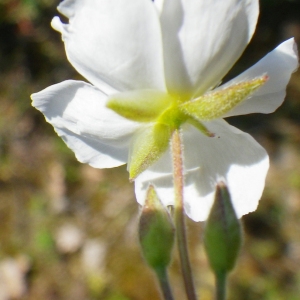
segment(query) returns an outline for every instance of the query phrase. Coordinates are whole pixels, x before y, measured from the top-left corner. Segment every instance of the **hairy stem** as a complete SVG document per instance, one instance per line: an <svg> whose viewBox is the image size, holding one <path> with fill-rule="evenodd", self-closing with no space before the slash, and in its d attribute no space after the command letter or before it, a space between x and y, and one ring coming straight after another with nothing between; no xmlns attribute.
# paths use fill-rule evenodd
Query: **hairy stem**
<svg viewBox="0 0 300 300"><path fill-rule="evenodd" d="M183 174L183 166L182 147L181 136L180 132L177 128L172 135L172 145L173 167L173 175L175 195L175 205L174 212L176 231L178 247L181 263L181 267L184 280L185 288L188 300L195 300L197 299L193 280L188 251L186 234L185 221L183 198L184 181Z"/></svg>

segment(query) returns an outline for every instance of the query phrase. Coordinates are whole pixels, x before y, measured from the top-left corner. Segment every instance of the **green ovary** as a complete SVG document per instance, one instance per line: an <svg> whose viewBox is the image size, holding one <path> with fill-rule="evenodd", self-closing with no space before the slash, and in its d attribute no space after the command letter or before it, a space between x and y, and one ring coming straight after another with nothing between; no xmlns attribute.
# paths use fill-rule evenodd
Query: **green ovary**
<svg viewBox="0 0 300 300"><path fill-rule="evenodd" d="M172 130L177 129L179 129L183 123L185 123L187 121L188 117L185 113L179 110L177 103L175 103L171 105L171 106L161 113L161 114L156 120L157 123L166 125L167 126Z"/></svg>

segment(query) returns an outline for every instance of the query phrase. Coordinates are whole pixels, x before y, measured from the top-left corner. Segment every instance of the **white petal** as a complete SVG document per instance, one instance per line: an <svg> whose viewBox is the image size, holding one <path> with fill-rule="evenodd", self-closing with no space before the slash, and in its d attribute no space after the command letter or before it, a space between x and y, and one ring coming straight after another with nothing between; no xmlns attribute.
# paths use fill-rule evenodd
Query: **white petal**
<svg viewBox="0 0 300 300"><path fill-rule="evenodd" d="M265 179L269 164L267 153L251 136L229 125L222 120L207 123L206 125L210 131L215 133L218 137L214 138L207 137L194 128L189 126L185 130L183 134L184 140L185 188L184 186L185 210L189 217L196 221L202 221L206 219L208 215L213 202L216 184L221 180L225 181L229 188L234 206L238 217L255 210L263 191ZM174 196L172 182L172 176L169 172L171 171L170 163L167 159L165 166L161 160L155 165L156 171L149 170L140 175L136 181L136 194L139 202L143 203L148 184L151 183L155 185L158 194L165 205L173 204ZM161 173L158 172L161 165L162 167Z"/></svg>
<svg viewBox="0 0 300 300"><path fill-rule="evenodd" d="M165 68L168 89L172 92L177 92L198 95L204 92L208 89L216 85L229 70L239 57L248 43L252 36L255 28L258 15L258 0L230 0L222 1L218 0L202 1L178 0L165 0L161 14L161 18L163 37Z"/></svg>
<svg viewBox="0 0 300 300"><path fill-rule="evenodd" d="M61 2L58 7L58 11L62 13L64 15L69 18L73 17L74 13L75 8L76 10L76 5L78 4L78 0L77 2L73 0L66 0L62 2Z"/></svg>
<svg viewBox="0 0 300 300"><path fill-rule="evenodd" d="M69 24L63 24L58 17L53 19L52 26L61 33L64 41L68 58L75 68L91 82L105 92L109 94L117 90L122 91L126 90L150 88L165 90L160 26L157 9L150 0L84 0L65 0L59 5L58 9L69 18Z"/></svg>
<svg viewBox="0 0 300 300"><path fill-rule="evenodd" d="M248 80L266 74L270 77L269 78L265 85L264 85L253 94L250 98L243 102L228 113L224 117L254 113L270 113L276 110L283 102L286 94L286 87L290 79L291 75L298 67L298 53L296 44L293 38L284 42L253 66L223 86L227 86L237 82Z"/></svg>
<svg viewBox="0 0 300 300"><path fill-rule="evenodd" d="M114 147L113 146L101 143L100 140L95 139L79 135L65 128L61 129L57 127L54 128L56 132L64 141L68 146L75 154L78 161L82 163L87 163L91 166L95 168L111 168L123 165L127 162L128 156L128 148L126 147L122 148Z"/></svg>
<svg viewBox="0 0 300 300"><path fill-rule="evenodd" d="M154 2L153 0L154 4L160 14L162 12L164 0L154 0Z"/></svg>
<svg viewBox="0 0 300 300"><path fill-rule="evenodd" d="M186 210L188 215L195 220L203 220L207 217L213 201L215 186L218 181L223 178L227 184L232 197L232 201L238 217L255 210L264 189L265 179L269 165L268 155L264 149L248 134L241 131L222 120L206 123L209 130L219 136L215 138L210 138L205 136L194 129L190 130L185 136L185 163L188 173L186 180L187 189L186 194ZM200 166L199 170L193 169L196 166Z"/></svg>
<svg viewBox="0 0 300 300"><path fill-rule="evenodd" d="M64 82L51 86L40 92L32 95L33 105L44 114L47 121L53 125L56 131L64 140L67 144L75 153L79 161L87 163L95 167L101 168L114 167L126 163L128 152L128 148L132 135L139 126L138 124L125 119L105 107L106 101L106 96L101 91L90 85L84 82L68 80Z"/></svg>

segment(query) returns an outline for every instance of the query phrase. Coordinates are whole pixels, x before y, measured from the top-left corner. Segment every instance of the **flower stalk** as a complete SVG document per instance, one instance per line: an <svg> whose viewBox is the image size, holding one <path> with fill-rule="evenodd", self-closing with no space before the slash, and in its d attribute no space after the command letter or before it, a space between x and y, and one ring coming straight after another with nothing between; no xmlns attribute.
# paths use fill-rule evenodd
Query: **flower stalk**
<svg viewBox="0 0 300 300"><path fill-rule="evenodd" d="M204 247L211 267L216 279L216 300L226 300L226 286L227 276L234 267L237 260L242 242L242 229L240 221L237 217L233 206L228 188L224 182L219 182L216 187L215 200L209 215L204 232Z"/></svg>
<svg viewBox="0 0 300 300"><path fill-rule="evenodd" d="M150 185L148 189L147 195L144 206L143 206L139 222L139 239L142 252L145 260L149 266L155 272L163 295L165 300L173 300L172 293L167 274L167 268L170 263L172 255L172 251L175 238L175 231L173 223L168 211L163 205L157 195L154 186Z"/></svg>
<svg viewBox="0 0 300 300"><path fill-rule="evenodd" d="M227 272L220 272L215 274L216 282L216 300L226 300L226 292L227 276Z"/></svg>
<svg viewBox="0 0 300 300"><path fill-rule="evenodd" d="M159 282L160 286L164 299L165 300L174 300L174 298L172 294L171 286L170 285L166 268L157 269L155 271L157 278Z"/></svg>
<svg viewBox="0 0 300 300"><path fill-rule="evenodd" d="M183 192L184 185L183 170L182 146L181 139L181 135L179 129L175 129L172 135L171 141L173 161L173 174L174 186L175 198L174 213L176 233L178 247L180 258L186 293L189 300L195 300L197 299L194 285L190 263L188 250L187 245L186 230L185 226Z"/></svg>

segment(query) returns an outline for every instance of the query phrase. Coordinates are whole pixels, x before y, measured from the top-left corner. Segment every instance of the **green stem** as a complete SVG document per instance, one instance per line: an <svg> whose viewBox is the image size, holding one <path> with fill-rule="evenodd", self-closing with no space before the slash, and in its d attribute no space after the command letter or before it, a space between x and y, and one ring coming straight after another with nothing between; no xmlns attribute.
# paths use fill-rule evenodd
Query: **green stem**
<svg viewBox="0 0 300 300"><path fill-rule="evenodd" d="M161 290L165 300L174 300L171 289L167 273L166 268L162 268L164 269L157 269L155 270L160 286Z"/></svg>
<svg viewBox="0 0 300 300"><path fill-rule="evenodd" d="M183 194L184 185L183 170L183 162L182 151L181 136L179 130L175 129L172 135L172 141L173 169L173 175L175 195L175 201L174 214L176 231L178 247L181 263L181 267L184 280L185 288L188 300L195 300L197 299L193 280L188 251L186 234L184 209Z"/></svg>
<svg viewBox="0 0 300 300"><path fill-rule="evenodd" d="M226 298L226 291L227 273L225 272L219 272L215 274L216 280L216 300L225 300Z"/></svg>

